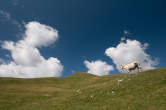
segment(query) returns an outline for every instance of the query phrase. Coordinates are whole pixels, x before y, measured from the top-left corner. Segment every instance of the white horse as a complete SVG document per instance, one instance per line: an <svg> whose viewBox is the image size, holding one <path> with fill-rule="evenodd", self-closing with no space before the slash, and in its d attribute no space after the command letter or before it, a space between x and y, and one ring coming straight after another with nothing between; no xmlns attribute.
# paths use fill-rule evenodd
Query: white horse
<svg viewBox="0 0 166 110"><path fill-rule="evenodd" d="M137 69L139 73L140 69L141 70L140 64L137 60L136 62L133 62L129 64L122 65L119 67L123 70L125 70L129 73L133 70Z"/></svg>

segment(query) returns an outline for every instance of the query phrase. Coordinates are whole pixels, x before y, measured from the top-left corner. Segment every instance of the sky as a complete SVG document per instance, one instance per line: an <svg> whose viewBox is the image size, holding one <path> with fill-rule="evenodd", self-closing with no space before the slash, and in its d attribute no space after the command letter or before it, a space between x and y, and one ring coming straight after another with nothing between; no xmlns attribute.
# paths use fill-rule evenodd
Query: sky
<svg viewBox="0 0 166 110"><path fill-rule="evenodd" d="M127 64L136 61L141 62L142 69L147 70L166 66L166 54L165 50L166 34L166 15L165 11L166 9L165 5L166 1L162 0L94 0L1 0L0 4L0 77L38 78L39 77L65 77L77 72L88 72L92 74L100 76L119 73L121 72L120 67L121 64Z"/></svg>

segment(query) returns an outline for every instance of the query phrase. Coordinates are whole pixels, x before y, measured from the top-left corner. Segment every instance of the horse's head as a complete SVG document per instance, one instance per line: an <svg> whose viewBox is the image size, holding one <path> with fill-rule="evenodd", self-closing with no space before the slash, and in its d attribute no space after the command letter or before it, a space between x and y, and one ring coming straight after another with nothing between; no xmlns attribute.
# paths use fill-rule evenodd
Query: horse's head
<svg viewBox="0 0 166 110"><path fill-rule="evenodd" d="M137 61L133 63L137 66L140 66L140 62Z"/></svg>

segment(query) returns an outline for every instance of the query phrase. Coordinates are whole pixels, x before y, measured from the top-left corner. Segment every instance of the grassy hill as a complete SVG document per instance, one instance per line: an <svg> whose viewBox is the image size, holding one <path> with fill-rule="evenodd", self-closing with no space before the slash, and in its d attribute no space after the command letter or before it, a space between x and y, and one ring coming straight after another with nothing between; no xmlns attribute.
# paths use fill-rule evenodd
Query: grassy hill
<svg viewBox="0 0 166 110"><path fill-rule="evenodd" d="M3 78L0 78L0 110L166 110L166 68L161 68L163 69L158 69L144 72L137 74L125 74L111 75L99 77L84 73L77 73L71 76L64 78L51 78L29 79Z"/></svg>

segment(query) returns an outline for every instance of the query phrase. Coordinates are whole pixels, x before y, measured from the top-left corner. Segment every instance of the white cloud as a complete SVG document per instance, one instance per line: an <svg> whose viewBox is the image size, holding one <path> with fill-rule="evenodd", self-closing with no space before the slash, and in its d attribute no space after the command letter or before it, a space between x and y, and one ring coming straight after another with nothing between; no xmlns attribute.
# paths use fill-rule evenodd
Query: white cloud
<svg viewBox="0 0 166 110"><path fill-rule="evenodd" d="M45 46L45 47L55 42L58 38L58 34L57 30L52 28L52 27L41 24L38 22L29 22L26 26L25 25L26 29L23 39L18 41L19 42L8 41L4 41L2 45L2 48L10 51L11 52L11 56L13 60L7 64L1 64L0 67L0 76L3 77L9 77L28 78L48 77L59 77L62 75L63 67L61 64L61 62L56 58L51 57L47 59L44 58L40 53L38 49L40 47Z"/></svg>
<svg viewBox="0 0 166 110"><path fill-rule="evenodd" d="M88 73L93 74L99 76L108 75L110 71L113 71L114 69L112 65L108 65L106 62L99 60L90 62L86 60L84 62L85 65L88 69Z"/></svg>
<svg viewBox="0 0 166 110"><path fill-rule="evenodd" d="M25 36L28 36L24 38L24 42L25 41L27 45L35 46L36 47L47 46L51 44L58 39L58 34L57 30L54 29L50 27L45 25L41 25L40 23L36 22L30 22L30 23L26 25L27 32L26 30Z"/></svg>
<svg viewBox="0 0 166 110"><path fill-rule="evenodd" d="M117 69L120 71L119 65L120 66L122 64L126 64L130 63L134 61L138 61L141 62L142 69L145 70L154 69L156 64L158 64L157 60L152 60L151 56L146 53L146 50L148 46L148 43L142 44L138 41L136 40L132 40L128 39L124 41L119 44L115 47L111 47L107 49L106 48L105 54L112 59L114 64L116 64Z"/></svg>

